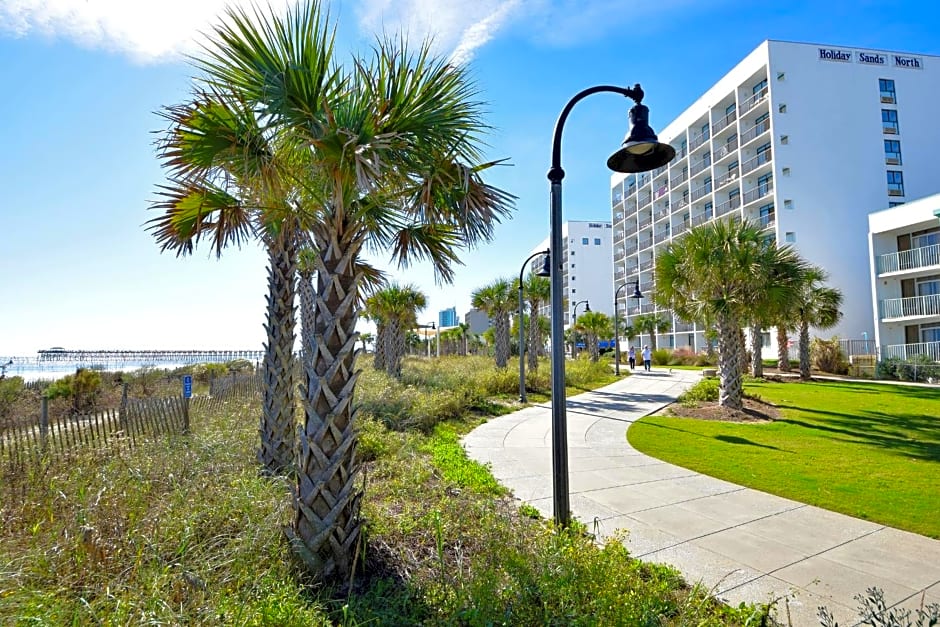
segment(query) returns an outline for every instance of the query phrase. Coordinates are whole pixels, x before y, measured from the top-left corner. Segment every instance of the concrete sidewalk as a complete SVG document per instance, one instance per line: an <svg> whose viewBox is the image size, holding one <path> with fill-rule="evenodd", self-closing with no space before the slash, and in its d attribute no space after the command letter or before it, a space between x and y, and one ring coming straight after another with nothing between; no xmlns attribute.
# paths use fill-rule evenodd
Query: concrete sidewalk
<svg viewBox="0 0 940 627"><path fill-rule="evenodd" d="M940 541L788 500L706 476L649 457L631 448L624 433L632 422L665 406L701 378L698 371L655 369L649 373L638 373L602 389L567 399L570 499L572 514L603 538L622 528L629 532L626 543L633 555L645 561L667 563L679 569L690 583L700 581L716 596L733 604L786 597L778 603L778 619L786 625L788 613L793 625L818 625L817 606L827 605L842 626L857 624L857 604L853 597L876 585L884 591L887 604L914 607L940 601ZM552 518L551 411L548 402L490 420L466 436L463 443L469 457L491 465L493 474L520 499L536 507L545 517Z"/></svg>

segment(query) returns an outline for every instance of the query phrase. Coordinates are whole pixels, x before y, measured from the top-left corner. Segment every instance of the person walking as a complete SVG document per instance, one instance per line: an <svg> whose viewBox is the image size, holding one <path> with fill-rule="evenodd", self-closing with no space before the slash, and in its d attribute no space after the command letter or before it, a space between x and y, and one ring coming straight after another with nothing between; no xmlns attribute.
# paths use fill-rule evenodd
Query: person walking
<svg viewBox="0 0 940 627"><path fill-rule="evenodd" d="M629 368L634 371L636 364L636 350L634 346L630 346L628 353Z"/></svg>
<svg viewBox="0 0 940 627"><path fill-rule="evenodd" d="M642 354L644 370L649 371L651 370L651 352L648 345L645 345Z"/></svg>

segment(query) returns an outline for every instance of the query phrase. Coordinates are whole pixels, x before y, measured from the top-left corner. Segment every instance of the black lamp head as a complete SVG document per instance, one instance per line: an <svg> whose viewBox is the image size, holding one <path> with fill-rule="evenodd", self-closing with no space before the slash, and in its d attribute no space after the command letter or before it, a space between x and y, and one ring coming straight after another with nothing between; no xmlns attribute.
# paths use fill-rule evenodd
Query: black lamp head
<svg viewBox="0 0 940 627"><path fill-rule="evenodd" d="M587 313L591 312L590 306L588 302L586 302L584 311Z"/></svg>
<svg viewBox="0 0 940 627"><path fill-rule="evenodd" d="M551 277L551 256L549 251L546 251L542 258L542 263L540 268L535 272L536 276L545 277Z"/></svg>
<svg viewBox="0 0 940 627"><path fill-rule="evenodd" d="M643 296L639 288L639 286L638 281L635 286L634 293L632 294L632 298L634 298L638 300L643 298Z"/></svg>
<svg viewBox="0 0 940 627"><path fill-rule="evenodd" d="M614 171L624 173L636 173L650 171L667 164L675 157L675 150L671 145L659 142L657 136L649 125L649 108L642 104L636 104L629 111L630 129L624 141L622 148L613 154L607 161L608 168Z"/></svg>

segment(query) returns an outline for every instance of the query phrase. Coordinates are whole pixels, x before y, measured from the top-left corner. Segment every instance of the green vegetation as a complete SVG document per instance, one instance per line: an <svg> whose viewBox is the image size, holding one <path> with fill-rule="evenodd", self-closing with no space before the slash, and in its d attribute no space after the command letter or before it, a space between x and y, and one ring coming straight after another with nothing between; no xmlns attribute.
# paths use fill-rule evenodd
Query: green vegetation
<svg viewBox="0 0 940 627"><path fill-rule="evenodd" d="M862 383L823 382L795 383L748 382L744 390L778 406L783 415L771 423L736 423L653 416L640 420L628 432L629 442L639 450L656 457L719 478L795 500L940 539L940 501L936 487L940 482L940 392L933 389Z"/></svg>
<svg viewBox="0 0 940 627"><path fill-rule="evenodd" d="M632 561L621 543L613 539L601 548L579 530L558 534L530 508L519 507L494 480L486 468L466 458L458 439L492 412L503 410L506 402L467 381L497 382L490 358L453 358L438 362L406 358L400 382L367 368L358 392L366 406L359 419L358 457L364 461L363 533L351 581L331 587L315 584L296 558L281 531L293 518L288 480L263 476L255 459L258 406L231 403L216 415L194 415L192 437L172 437L117 455L85 453L66 464L0 471L0 624L384 625L389 624L743 625L765 608L724 608L707 597L704 590L687 588L673 569ZM423 411L427 429L389 429L389 416L403 416ZM585 378L597 365L586 360L570 368L582 385L593 386L602 381Z"/></svg>

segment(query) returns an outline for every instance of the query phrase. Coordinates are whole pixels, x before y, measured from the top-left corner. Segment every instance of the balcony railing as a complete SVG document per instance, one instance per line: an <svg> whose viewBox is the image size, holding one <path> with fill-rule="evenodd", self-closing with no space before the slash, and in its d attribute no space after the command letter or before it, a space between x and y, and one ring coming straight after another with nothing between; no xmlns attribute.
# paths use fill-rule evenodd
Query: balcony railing
<svg viewBox="0 0 940 627"><path fill-rule="evenodd" d="M929 361L936 362L940 362L940 342L927 342L925 343L919 343L884 346L882 350L882 358L885 359L893 358L905 360L909 360L915 357L925 356Z"/></svg>
<svg viewBox="0 0 940 627"><path fill-rule="evenodd" d="M770 214L768 215L764 215L759 217L758 222L761 228L764 229L770 228L775 226L775 214Z"/></svg>
<svg viewBox="0 0 940 627"><path fill-rule="evenodd" d="M704 213L699 215L692 218L691 221L691 226L694 227L704 223L711 219L712 215L708 213Z"/></svg>
<svg viewBox="0 0 940 627"><path fill-rule="evenodd" d="M878 274L910 270L940 265L940 244L937 244L903 251L881 255L875 259Z"/></svg>
<svg viewBox="0 0 940 627"><path fill-rule="evenodd" d="M638 249L642 250L651 246L653 242L653 237L647 237L639 241Z"/></svg>
<svg viewBox="0 0 940 627"><path fill-rule="evenodd" d="M742 133L740 139L741 145L744 145L758 137L769 130L770 126L769 120L765 120L758 123Z"/></svg>
<svg viewBox="0 0 940 627"><path fill-rule="evenodd" d="M649 259L639 263L639 267L640 271L651 269L654 265L654 259Z"/></svg>
<svg viewBox="0 0 940 627"><path fill-rule="evenodd" d="M689 150L693 151L705 143L710 138L710 134L706 132L707 133L700 133L691 138L689 142Z"/></svg>
<svg viewBox="0 0 940 627"><path fill-rule="evenodd" d="M712 130L713 134L717 134L726 128L737 119L737 111L732 111L714 122L712 126Z"/></svg>
<svg viewBox="0 0 940 627"><path fill-rule="evenodd" d="M690 197L692 202L694 202L702 198L711 192L712 190L710 185L706 185L692 190Z"/></svg>
<svg viewBox="0 0 940 627"><path fill-rule="evenodd" d="M688 171L686 169L685 171L681 171L672 178L672 185L676 186L684 182L688 179L689 175Z"/></svg>
<svg viewBox="0 0 940 627"><path fill-rule="evenodd" d="M773 190L773 181L772 179L764 183L761 183L744 193L744 203L747 204L770 194Z"/></svg>
<svg viewBox="0 0 940 627"><path fill-rule="evenodd" d="M654 179L668 170L666 165L660 167L653 170L652 172L652 176Z"/></svg>
<svg viewBox="0 0 940 627"><path fill-rule="evenodd" d="M725 185L734 181L738 178L738 174L736 169L731 171L730 171L725 174L717 179L715 186L717 188L723 187Z"/></svg>
<svg viewBox="0 0 940 627"><path fill-rule="evenodd" d="M643 228L651 224L653 219L651 214L643 215L639 220L639 228Z"/></svg>
<svg viewBox="0 0 940 627"><path fill-rule="evenodd" d="M739 108L741 114L745 113L764 101L767 97L769 93L769 89L766 87L740 103Z"/></svg>
<svg viewBox="0 0 940 627"><path fill-rule="evenodd" d="M642 207L645 205L650 203L652 199L651 193L641 193L639 197L639 206Z"/></svg>
<svg viewBox="0 0 940 627"><path fill-rule="evenodd" d="M713 161L717 161L735 152L738 148L738 138L736 137L730 141L722 145L715 148L713 152Z"/></svg>
<svg viewBox="0 0 940 627"><path fill-rule="evenodd" d="M679 332L688 332L693 330L694 326L692 323L686 322L682 322L680 321L675 324L672 331Z"/></svg>
<svg viewBox="0 0 940 627"><path fill-rule="evenodd" d="M724 215L740 207L741 205L741 199L740 195L736 195L715 207L715 215L716 217Z"/></svg>
<svg viewBox="0 0 940 627"><path fill-rule="evenodd" d="M671 211L669 207L667 207L656 211L654 215L654 220L659 220L669 216Z"/></svg>
<svg viewBox="0 0 940 627"><path fill-rule="evenodd" d="M654 199L658 199L664 196L669 190L668 184L663 184L657 188L654 194Z"/></svg>
<svg viewBox="0 0 940 627"><path fill-rule="evenodd" d="M669 239L670 235L670 230L667 229L659 232L656 234L655 239L656 243L660 243L665 241Z"/></svg>
<svg viewBox="0 0 940 627"><path fill-rule="evenodd" d="M695 164L690 168L690 176L694 176L701 172L710 167L711 163L703 160L697 160Z"/></svg>
<svg viewBox="0 0 940 627"><path fill-rule="evenodd" d="M689 205L690 203L689 195L685 195L675 202L672 206L672 211L677 211Z"/></svg>
<svg viewBox="0 0 940 627"><path fill-rule="evenodd" d="M940 316L940 294L889 299L880 301L880 312L882 320L915 317Z"/></svg>
<svg viewBox="0 0 940 627"><path fill-rule="evenodd" d="M754 157L741 164L742 175L746 174L771 161L772 159L770 150L766 150L759 153Z"/></svg>
<svg viewBox="0 0 940 627"><path fill-rule="evenodd" d="M629 255L630 254L634 253L638 250L638 246L637 245L634 240L634 242L627 243L625 246L625 254Z"/></svg>
<svg viewBox="0 0 940 627"><path fill-rule="evenodd" d="M684 232L688 229L688 222L683 222L676 225L672 230L673 236L676 236Z"/></svg>

